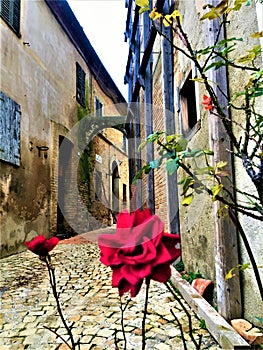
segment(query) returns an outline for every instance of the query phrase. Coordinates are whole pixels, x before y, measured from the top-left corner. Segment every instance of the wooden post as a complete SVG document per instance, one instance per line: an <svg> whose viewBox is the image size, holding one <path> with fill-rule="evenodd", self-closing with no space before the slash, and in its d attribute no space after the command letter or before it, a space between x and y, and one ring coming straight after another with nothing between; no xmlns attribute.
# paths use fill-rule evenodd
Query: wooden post
<svg viewBox="0 0 263 350"><path fill-rule="evenodd" d="M146 137L152 134L153 130L152 109L152 66L151 68L152 60L152 55L151 53L146 69L144 83L145 88L144 93L144 105L145 123L145 127ZM152 169L147 176L147 196L148 206L153 213L155 212L154 189L154 172ZM144 51L147 46L147 41L150 34L150 20L148 12L145 12L143 17L144 35ZM147 163L153 160L154 154L153 143L146 144L146 161Z"/></svg>
<svg viewBox="0 0 263 350"><path fill-rule="evenodd" d="M174 102L173 71L173 48L170 42L166 39L162 37L162 61L163 81L164 111L165 134L175 134ZM169 231L173 233L180 233L179 210L178 193L177 180L177 176L176 171L173 175L169 175L166 171L166 190L167 196L168 218L168 223ZM166 36L172 39L171 27L164 27L163 31ZM169 5L167 0L164 5L164 13L169 13Z"/></svg>
<svg viewBox="0 0 263 350"><path fill-rule="evenodd" d="M225 281L225 277L230 269L238 265L238 242L236 229L229 217L218 217L218 211L220 204L216 201L213 208L214 212L215 259L216 282L218 311L226 320L241 317L241 301L240 280L238 277ZM210 146L214 153L214 160L215 164L220 161L228 161L228 171L233 175L232 158L231 153L226 150L231 150L231 143L220 119L211 113L208 118ZM227 72L226 67L222 67L216 70L212 69L209 70L209 79L215 83L214 86L220 105L224 106L224 110L227 114L227 99L216 86L217 85L226 95L228 92ZM219 25L219 20L215 20L209 21L205 21L206 45L214 45L218 31ZM216 6L221 0L214 0L212 5ZM219 40L223 39L223 32L222 34Z"/></svg>
<svg viewBox="0 0 263 350"><path fill-rule="evenodd" d="M136 102L135 100L132 107L134 114L134 118L135 126L134 124L135 133L134 138L135 136L135 168L136 174L140 170L142 166L141 157L141 153L138 149L141 143L141 126L140 109L140 105L139 103L140 99L139 94L136 98ZM134 49L135 55L134 68L135 84L139 77L140 59L140 27L141 26L137 25L135 37L135 42ZM136 184L136 208L140 208L142 205L142 182L140 179Z"/></svg>

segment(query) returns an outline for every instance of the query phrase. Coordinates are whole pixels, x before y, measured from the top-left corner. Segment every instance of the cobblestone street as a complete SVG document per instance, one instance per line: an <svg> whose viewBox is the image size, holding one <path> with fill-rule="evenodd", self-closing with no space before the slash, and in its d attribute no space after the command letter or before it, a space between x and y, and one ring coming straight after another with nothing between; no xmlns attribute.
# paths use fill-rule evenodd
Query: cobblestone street
<svg viewBox="0 0 263 350"><path fill-rule="evenodd" d="M53 263L55 267L58 288L63 311L69 323L74 322L73 333L76 341L81 337L81 350L94 349L116 349L114 337L116 337L119 349L123 349L123 335L121 331L121 318L120 301L117 290L111 287L111 270L100 263L99 258L99 250L96 244L88 242L83 235L78 239L74 238L60 243L51 253ZM43 350L68 349L61 339L44 327L50 327L66 339L68 339L55 307L55 301L49 283L46 266L32 253L28 251L2 259L0 271L1 276L0 283L1 300L0 315L0 350ZM163 284L151 282L147 317L146 322L147 336L146 349L157 349L161 350L176 349L183 349L183 345L180 335L180 331L173 316L170 311L171 308L182 323L189 349L195 348L191 341L188 332L188 322L185 315L169 291ZM124 315L124 321L127 339L127 350L141 349L141 332L142 312L144 305L145 290L143 287L139 294L130 301ZM202 349L221 349L206 330L200 328L200 320L193 316L193 324L196 338L198 333L203 335Z"/></svg>

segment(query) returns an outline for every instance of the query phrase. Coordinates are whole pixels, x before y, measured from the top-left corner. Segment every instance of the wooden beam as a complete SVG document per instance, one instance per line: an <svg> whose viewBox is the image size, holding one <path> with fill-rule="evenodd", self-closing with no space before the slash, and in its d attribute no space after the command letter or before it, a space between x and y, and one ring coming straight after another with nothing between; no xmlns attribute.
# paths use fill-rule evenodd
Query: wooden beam
<svg viewBox="0 0 263 350"><path fill-rule="evenodd" d="M217 300L219 313L227 320L241 317L242 305L241 299L240 282L240 278L235 278L225 281L225 277L229 270L239 264L238 253L238 245L237 232L233 223L229 217L218 217L218 212L220 205L217 200L214 204L213 212L214 211L215 266L216 276ZM220 161L227 161L228 165L226 170L233 175L232 160L232 154L226 150L231 150L232 146L220 118L211 113L208 117L208 122L210 146L214 154L214 165ZM208 76L209 80L214 82L214 88L220 104L223 107L226 114L228 113L227 102L226 96L228 93L227 71L225 66L218 69L210 69ZM212 21L205 21L206 44L213 46L217 38L220 23L218 18ZM213 0L213 5L216 6L221 0ZM224 34L222 30L219 40L224 39ZM222 181L225 186L229 188L229 183ZM225 95L221 94L223 90Z"/></svg>
<svg viewBox="0 0 263 350"><path fill-rule="evenodd" d="M175 134L174 100L173 67L173 48L170 42L166 38L162 38L162 61L163 83L163 104L164 116L165 134ZM177 180L177 174L175 171L171 176L166 171L166 194L167 198L168 218L168 224L169 232L174 233L180 233L179 207ZM164 27L163 31L166 37L170 38L172 41L172 33L170 27ZM164 13L169 13L169 6L168 2L165 2L164 9Z"/></svg>
<svg viewBox="0 0 263 350"><path fill-rule="evenodd" d="M171 281L174 286L179 290L181 294L184 299L199 318L205 320L206 326L211 335L212 335L222 348L228 350L234 349L235 350L240 350L251 349L250 345L241 337L221 315L199 294L186 280L182 279L181 275L176 271L174 267L171 267L172 271Z"/></svg>
<svg viewBox="0 0 263 350"><path fill-rule="evenodd" d="M144 36L143 35L144 42L144 55L146 62L147 60L146 68L143 68L143 59L142 61L140 69L145 69L145 73L144 104L144 109L145 129L146 137L153 133L152 99L152 48L155 36L152 37L152 32L150 29L151 21L147 12L143 14ZM152 168L146 179L147 181L147 205L153 214L155 211L154 183L154 172ZM148 163L154 159L154 149L152 143L148 143L146 146L146 162ZM146 55L147 49L150 53ZM149 45L149 41L152 42Z"/></svg>

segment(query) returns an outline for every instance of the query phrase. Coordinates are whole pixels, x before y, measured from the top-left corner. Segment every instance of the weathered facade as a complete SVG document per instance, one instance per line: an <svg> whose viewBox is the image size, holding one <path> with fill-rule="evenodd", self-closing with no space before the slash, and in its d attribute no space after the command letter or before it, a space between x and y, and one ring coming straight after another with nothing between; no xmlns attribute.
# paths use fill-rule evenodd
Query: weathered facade
<svg viewBox="0 0 263 350"><path fill-rule="evenodd" d="M133 117L142 130L144 123L146 127L143 131L137 128L137 145L154 131L164 131L168 134L181 134L187 139L189 149L213 149L217 157L214 161L224 160L228 161L228 169L236 184L244 189L244 182L248 184L247 177L239 163L232 164L231 153L227 152L231 147L226 134L217 123L212 121L208 113L201 105L204 90L203 85L190 79L198 77L196 68L189 59L173 48L169 41L159 35L151 24L148 11L139 16L139 8L133 1L126 1L128 12L126 27L126 36L130 49L125 78L129 86L129 102L133 110ZM191 205L186 207L182 205L182 188L176 184L185 175L180 170L171 176L167 176L167 172L163 166L150 172L143 181L141 193L137 196L143 205L147 205L165 221L167 231L172 232L180 232L182 243L182 259L187 270L194 272L200 271L207 278L212 279L215 283L215 302L221 314L228 319L243 316L255 323L263 310L259 308L255 311L253 304L262 305L258 287L251 267L240 276L226 282L224 277L231 268L249 261L241 240L229 217L218 218L216 206L205 192L195 196ZM154 3L150 2L160 13L168 14L177 8L182 16L182 25L194 50L199 50L215 42L216 30L212 21L199 21L204 12L205 1L178 1L174 2L159 0ZM251 4L249 11L245 8L233 14L225 33L226 37L242 37L244 52L251 33L262 30L262 4ZM262 255L259 251L262 247L262 222L243 217L239 217L245 229L262 277ZM237 76L230 68L229 75L225 70L212 70L210 79L219 84L225 92L232 89L246 78L242 72ZM171 33L169 27L160 27L156 20L157 29L159 29L178 46L184 49L184 40L179 36ZM157 150L149 146L142 158L143 162L134 167L134 173L144 164L157 158L158 154ZM239 123L243 123L236 111L231 117ZM259 38L254 38L253 44L259 44Z"/></svg>
<svg viewBox="0 0 263 350"><path fill-rule="evenodd" d="M31 239L38 234L63 236L87 231L102 225L110 225L113 221L113 201L112 196L113 186L121 205L129 205L126 194L128 185L127 154L123 145L125 139L120 121L111 123L108 117L125 115L126 109L125 100L101 62L66 1L33 1L16 0L1 2L1 128L1 149L0 153L1 167L1 257L24 250L24 241ZM111 181L113 174L119 180ZM102 192L106 202L101 201ZM91 134L92 127L96 132Z"/></svg>

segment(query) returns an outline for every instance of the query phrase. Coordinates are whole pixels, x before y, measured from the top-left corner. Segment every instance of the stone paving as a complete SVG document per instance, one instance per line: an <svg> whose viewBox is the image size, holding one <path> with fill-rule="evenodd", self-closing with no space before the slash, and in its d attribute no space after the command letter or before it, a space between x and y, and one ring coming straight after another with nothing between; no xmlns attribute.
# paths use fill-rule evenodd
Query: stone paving
<svg viewBox="0 0 263 350"><path fill-rule="evenodd" d="M63 241L51 252L52 262L55 267L58 288L64 315L70 324L74 323L72 330L75 339L81 339L80 350L124 349L123 335L121 331L121 319L120 300L116 288L111 288L111 270L100 263L98 246L94 243L88 242L82 234L82 238ZM22 349L35 350L63 350L68 348L57 336L44 326L49 326L68 341L68 336L56 312L55 301L49 284L47 268L33 253L27 251L0 260L0 350L18 350ZM186 316L164 284L151 282L146 327L146 350L155 350L184 349L179 328L170 310L171 308L182 324L188 349L195 349L188 334L189 326ZM142 312L144 305L145 288L143 287L139 294L129 302L124 314L124 320L127 342L127 350L136 350L141 348L141 330ZM192 319L196 337L202 333L202 349L216 350L221 348L206 330L200 328L200 321L193 314ZM123 302L129 300L128 294Z"/></svg>

